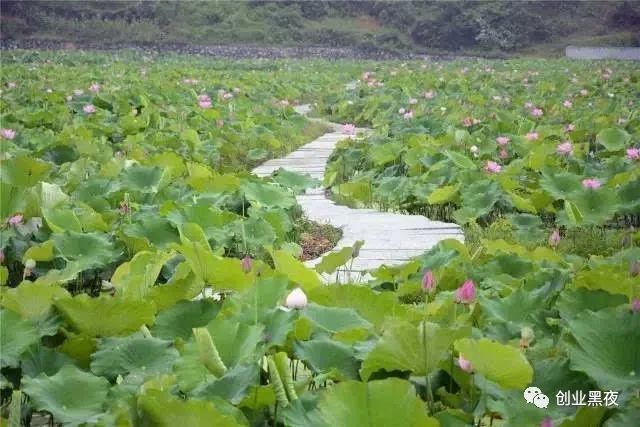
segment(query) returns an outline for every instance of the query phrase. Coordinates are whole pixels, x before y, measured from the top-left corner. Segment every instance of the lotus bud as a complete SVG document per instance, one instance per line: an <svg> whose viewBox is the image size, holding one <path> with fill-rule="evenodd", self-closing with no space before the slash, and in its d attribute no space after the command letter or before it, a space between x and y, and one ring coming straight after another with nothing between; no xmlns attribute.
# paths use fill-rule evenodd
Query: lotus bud
<svg viewBox="0 0 640 427"><path fill-rule="evenodd" d="M252 258L248 255L247 255L242 259L241 263L242 269L244 273L249 273L252 269L253 262Z"/></svg>
<svg viewBox="0 0 640 427"><path fill-rule="evenodd" d="M422 289L426 292L431 292L435 290L436 284L433 272L429 270L424 273L422 280Z"/></svg>
<svg viewBox="0 0 640 427"><path fill-rule="evenodd" d="M32 259L27 259L25 263L25 268L31 270L33 270L36 266L36 261Z"/></svg>
<svg viewBox="0 0 640 427"><path fill-rule="evenodd" d="M292 290L286 298L286 302L285 304L287 308L292 309L300 309L305 308L308 302L306 294L299 288Z"/></svg>
<svg viewBox="0 0 640 427"><path fill-rule="evenodd" d="M469 304L473 303L476 297L476 291L474 282L469 279L463 283L461 287L456 290L456 302L465 304Z"/></svg>
<svg viewBox="0 0 640 427"><path fill-rule="evenodd" d="M545 417L543 421L541 422L540 427L553 427L552 419L549 417Z"/></svg>
<svg viewBox="0 0 640 427"><path fill-rule="evenodd" d="M520 341L521 347L529 347L531 343L535 338L534 330L530 327L526 326L521 328L521 339Z"/></svg>
<svg viewBox="0 0 640 427"><path fill-rule="evenodd" d="M632 300L631 305L631 310L636 313L640 312L640 298L636 298Z"/></svg>
<svg viewBox="0 0 640 427"><path fill-rule="evenodd" d="M553 248L557 248L560 242L561 238L560 234L558 229L554 229L550 236L549 237L548 241L549 245Z"/></svg>
<svg viewBox="0 0 640 427"><path fill-rule="evenodd" d="M461 355L463 354L459 354L458 361L458 366L464 371L468 373L472 373L473 371L473 367L470 361L466 359Z"/></svg>

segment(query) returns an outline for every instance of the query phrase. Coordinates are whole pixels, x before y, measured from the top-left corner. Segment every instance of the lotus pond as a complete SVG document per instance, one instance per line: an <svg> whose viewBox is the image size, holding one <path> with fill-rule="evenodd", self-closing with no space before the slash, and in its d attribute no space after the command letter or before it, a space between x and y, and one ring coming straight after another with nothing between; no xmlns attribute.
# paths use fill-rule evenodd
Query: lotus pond
<svg viewBox="0 0 640 427"><path fill-rule="evenodd" d="M559 60L474 61L391 63L299 61L228 61L149 54L15 51L2 53L0 160L0 334L2 423L13 426L49 421L57 425L140 426L498 426L640 426L640 179L640 75L637 65L619 62L575 63ZM419 213L465 226L466 244L447 239L406 265L379 268L367 283L324 285L316 272L302 264L298 225L303 220L294 195L319 184L310 178L281 170L265 180L251 175L251 168L267 159L281 156L326 132L325 126L294 113L293 104L315 103L315 114L334 121L372 127L368 137L346 138L333 154L324 185L343 203ZM332 272L358 254L357 247L326 258L316 268ZM528 402L523 394L530 386L549 397L547 408Z"/></svg>

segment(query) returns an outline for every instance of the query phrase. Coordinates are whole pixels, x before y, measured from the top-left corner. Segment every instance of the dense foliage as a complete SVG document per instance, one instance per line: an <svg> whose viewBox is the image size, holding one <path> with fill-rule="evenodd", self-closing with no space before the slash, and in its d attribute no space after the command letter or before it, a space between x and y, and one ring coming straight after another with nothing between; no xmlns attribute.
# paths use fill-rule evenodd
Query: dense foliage
<svg viewBox="0 0 640 427"><path fill-rule="evenodd" d="M542 67L526 61L428 65L272 62L216 62L183 57L167 58L22 52L3 56L0 179L0 296L2 417L13 427L44 415L63 425L378 426L630 426L639 424L640 320L640 235L631 229L605 253L577 253L567 243L569 232L581 236L611 223L615 214L630 221L638 216L638 120L633 111L639 85L631 67L615 63L600 70L551 60ZM379 268L367 284L322 285L317 271L332 272L358 254L358 247L325 257L315 270L303 266L290 232L296 217L295 193L315 184L307 177L281 171L263 180L246 171L262 159L285 153L323 131L289 107L296 100L317 100L321 113L374 127L373 137L347 139L335 154L326 182L348 202L380 202L382 193L389 208L406 208L406 193L425 206L450 204L454 220L475 225L508 226L513 233L507 240L486 235L465 244L449 239L406 265ZM560 406L554 402L558 391L617 393L616 405ZM531 385L540 388L552 400L545 411L525 402L522 391ZM553 154L567 137L573 142L571 155ZM356 185L366 176L372 197L363 199ZM498 158L497 137L507 137L507 158ZM535 119L520 103L530 101L545 114ZM557 229L548 237L543 222ZM536 132L535 142L523 137Z"/></svg>
<svg viewBox="0 0 640 427"><path fill-rule="evenodd" d="M256 1L244 2L84 1L3 1L3 38L47 38L71 41L130 42L249 43L284 45L313 44L328 46L352 46L398 50L426 50L493 52L513 52L548 44L560 52L566 44L581 43L624 45L639 45L640 9L636 3L629 1L597 2L555 1L552 8L544 1L479 1L416 2L378 1Z"/></svg>

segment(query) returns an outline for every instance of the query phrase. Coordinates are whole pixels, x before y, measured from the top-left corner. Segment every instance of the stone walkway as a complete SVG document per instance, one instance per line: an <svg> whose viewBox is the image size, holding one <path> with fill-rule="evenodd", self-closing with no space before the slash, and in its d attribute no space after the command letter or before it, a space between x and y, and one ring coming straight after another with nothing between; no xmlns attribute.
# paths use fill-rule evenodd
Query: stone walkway
<svg viewBox="0 0 640 427"><path fill-rule="evenodd" d="M297 197L298 202L309 219L321 223L328 223L343 230L343 236L334 250L353 245L358 240L363 240L364 244L358 256L348 270L342 272L338 275L324 276L325 281L357 281L365 278L368 271L384 265L392 265L404 263L430 249L441 240L453 238L463 241L463 235L459 227L455 224L429 220L423 216L381 212L371 209L354 209L337 204L326 197L324 188L317 188ZM305 145L283 158L270 160L253 170L257 176L268 176L280 168L305 174L322 181L327 161L337 142L346 138L340 131L340 125L332 124L332 131ZM306 114L309 110L307 104L296 108L297 113ZM321 258L306 262L310 266L317 264ZM367 129L358 129L360 133Z"/></svg>

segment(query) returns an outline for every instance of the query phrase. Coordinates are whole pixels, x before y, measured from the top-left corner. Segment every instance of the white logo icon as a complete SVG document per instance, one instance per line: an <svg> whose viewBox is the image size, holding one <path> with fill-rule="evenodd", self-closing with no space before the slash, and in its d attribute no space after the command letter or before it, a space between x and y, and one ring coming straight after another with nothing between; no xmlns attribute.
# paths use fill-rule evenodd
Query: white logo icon
<svg viewBox="0 0 640 427"><path fill-rule="evenodd" d="M530 404L532 403L539 408L546 408L549 404L549 398L544 394L542 392L539 388L535 387L528 387L524 392L524 397L526 402Z"/></svg>

